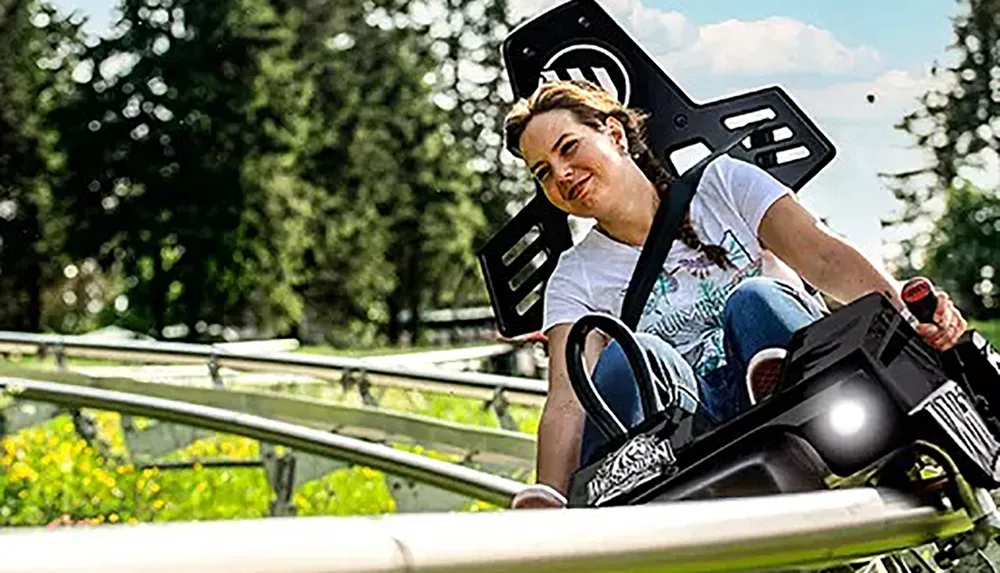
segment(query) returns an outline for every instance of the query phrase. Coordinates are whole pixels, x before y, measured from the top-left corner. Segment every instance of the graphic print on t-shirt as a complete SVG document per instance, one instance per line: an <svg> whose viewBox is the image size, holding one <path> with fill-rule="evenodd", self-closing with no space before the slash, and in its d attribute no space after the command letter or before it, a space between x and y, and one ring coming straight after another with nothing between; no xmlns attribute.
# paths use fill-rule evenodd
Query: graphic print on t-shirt
<svg viewBox="0 0 1000 573"><path fill-rule="evenodd" d="M653 288L645 306L639 329L659 336L677 349L700 377L723 365L725 361L723 342L722 313L729 295L745 278L761 275L761 260L754 261L748 251L731 230L727 230L719 244L726 252L731 266L722 269L701 252L694 251L677 242Z"/></svg>

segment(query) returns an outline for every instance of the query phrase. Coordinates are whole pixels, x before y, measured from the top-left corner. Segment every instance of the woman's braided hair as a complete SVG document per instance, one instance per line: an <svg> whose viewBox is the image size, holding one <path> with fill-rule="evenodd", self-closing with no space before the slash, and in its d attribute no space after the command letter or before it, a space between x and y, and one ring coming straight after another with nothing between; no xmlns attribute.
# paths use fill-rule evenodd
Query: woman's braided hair
<svg viewBox="0 0 1000 573"><path fill-rule="evenodd" d="M631 157L642 172L653 184L661 201L665 199L674 178L647 143L646 134L647 114L638 110L626 108L609 93L595 84L584 80L546 82L530 96L515 103L504 122L505 145L516 156L521 157L519 145L521 135L531 119L546 112L559 109L569 110L583 124L602 131L608 117L615 117L624 127ZM703 244L692 226L689 211L679 229L678 238L691 249L702 252L710 260L724 270L731 264L724 249L719 246Z"/></svg>

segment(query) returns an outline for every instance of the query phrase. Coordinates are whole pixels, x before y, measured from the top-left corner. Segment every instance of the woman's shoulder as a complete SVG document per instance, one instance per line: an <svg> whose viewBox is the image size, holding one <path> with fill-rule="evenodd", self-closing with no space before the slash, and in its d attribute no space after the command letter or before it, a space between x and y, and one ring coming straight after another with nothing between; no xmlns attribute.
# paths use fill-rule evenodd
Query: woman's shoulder
<svg viewBox="0 0 1000 573"><path fill-rule="evenodd" d="M580 240L560 255L554 271L554 275L567 276L576 276L587 272L587 269L594 269L595 265L602 267L613 266L615 262L627 263L630 257L636 256L629 248L605 236L593 227Z"/></svg>
<svg viewBox="0 0 1000 573"><path fill-rule="evenodd" d="M589 263L593 259L601 256L601 251L606 251L608 246L600 239L605 238L594 228L590 228L582 238L560 254L557 266L568 267Z"/></svg>
<svg viewBox="0 0 1000 573"><path fill-rule="evenodd" d="M717 200L732 201L737 197L743 197L749 193L752 195L761 194L765 195L780 194L788 190L765 170L751 162L729 156L724 154L713 160L706 166L698 184L698 191L703 197L707 195Z"/></svg>
<svg viewBox="0 0 1000 573"><path fill-rule="evenodd" d="M699 183L702 186L706 186L725 187L732 184L733 180L745 176L747 170L752 170L755 166L745 161L734 158L727 154L723 154L714 159L706 165L701 179Z"/></svg>
<svg viewBox="0 0 1000 573"><path fill-rule="evenodd" d="M755 233L766 210L778 199L791 191L765 170L751 162L726 155L722 155L707 165L698 186L697 198L712 212L728 212L741 217Z"/></svg>
<svg viewBox="0 0 1000 573"><path fill-rule="evenodd" d="M710 162L706 167L700 183L702 185L711 185L726 189L736 186L758 185L762 183L778 183L771 174L753 162L733 157L728 154L722 154Z"/></svg>
<svg viewBox="0 0 1000 573"><path fill-rule="evenodd" d="M573 322L585 313L594 311L615 313L635 265L639 251L608 238L595 229L591 229L579 242L561 254L555 268L546 285L545 310L545 325L549 326L562 322Z"/></svg>

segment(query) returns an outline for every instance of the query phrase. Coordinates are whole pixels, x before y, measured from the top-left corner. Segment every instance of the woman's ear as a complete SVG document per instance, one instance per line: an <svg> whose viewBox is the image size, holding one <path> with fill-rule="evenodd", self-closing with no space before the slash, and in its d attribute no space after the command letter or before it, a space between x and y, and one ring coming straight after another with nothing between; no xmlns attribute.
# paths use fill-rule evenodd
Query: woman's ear
<svg viewBox="0 0 1000 573"><path fill-rule="evenodd" d="M629 151L628 146L628 141L624 125L616 118L610 115L605 121L605 127L609 136L614 144L617 146L627 155Z"/></svg>

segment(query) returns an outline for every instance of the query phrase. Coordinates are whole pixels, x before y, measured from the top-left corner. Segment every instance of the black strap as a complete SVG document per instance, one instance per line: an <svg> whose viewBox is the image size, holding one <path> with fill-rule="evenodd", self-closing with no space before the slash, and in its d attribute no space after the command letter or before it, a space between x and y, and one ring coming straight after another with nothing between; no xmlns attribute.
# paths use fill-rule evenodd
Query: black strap
<svg viewBox="0 0 1000 573"><path fill-rule="evenodd" d="M756 131L770 127L771 121L745 129L725 146L715 151L688 170L671 184L666 200L662 202L654 216L650 233L640 254L625 295L622 308L621 319L631 330L636 330L647 300L680 229L698 185L708 164L729 151Z"/></svg>

